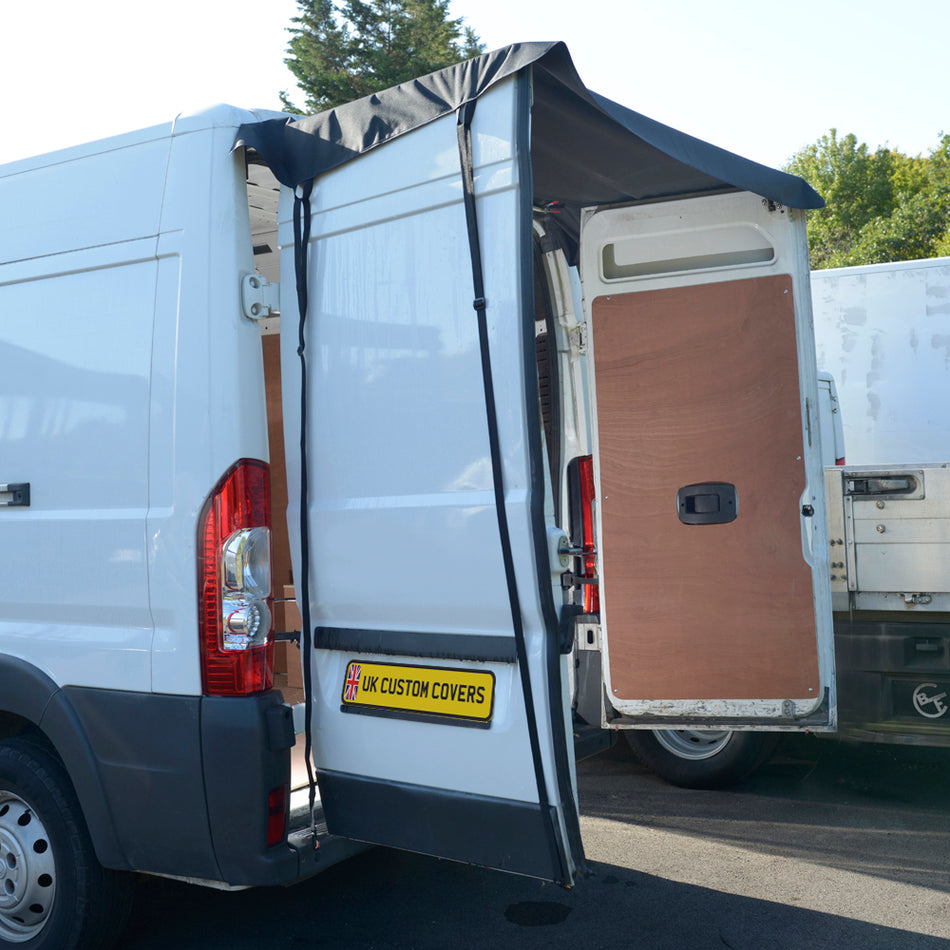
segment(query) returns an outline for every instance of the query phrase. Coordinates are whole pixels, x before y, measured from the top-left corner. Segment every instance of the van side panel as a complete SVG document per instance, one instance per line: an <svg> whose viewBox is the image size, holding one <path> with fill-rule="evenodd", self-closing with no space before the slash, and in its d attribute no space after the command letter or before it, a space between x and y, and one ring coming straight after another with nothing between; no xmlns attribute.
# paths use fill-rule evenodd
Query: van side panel
<svg viewBox="0 0 950 950"><path fill-rule="evenodd" d="M0 510L4 543L0 558L4 589L0 612L0 651L30 659L58 681L107 687L150 688L149 650L151 638L144 523L148 502L148 425L153 311L157 270L154 238L140 237L125 242L60 252L44 258L0 265L0 483L30 483L30 506ZM32 186L41 190L58 168L34 172ZM92 183L107 192L105 180Z"/></svg>
<svg viewBox="0 0 950 950"><path fill-rule="evenodd" d="M41 277L56 270L46 258L82 248L103 248L157 235L171 124L168 124L5 166L0 182L0 203L6 220L19 225L0 231L0 263L34 261L33 277Z"/></svg>
<svg viewBox="0 0 950 950"><path fill-rule="evenodd" d="M225 108L177 124L15 164L0 171L0 203L21 226L0 233L0 483L29 483L30 504L0 509L0 738L23 731L43 735L62 759L77 792L99 858L105 866L244 884L284 883L300 875L300 857L285 841L267 847L268 794L289 782L290 712L275 691L248 697L202 697L197 620L196 529L201 507L222 474L239 458L268 459L259 327L241 312L241 276L254 270L242 156L230 153L236 126L251 114Z"/></svg>
<svg viewBox="0 0 950 950"><path fill-rule="evenodd" d="M236 125L250 114L230 108L218 127L189 129L188 121L179 122L170 150L158 248L158 276L153 354L154 370L149 426L149 507L147 524L149 585L155 633L152 648L152 689L157 692L198 695L201 691L196 588L197 518L210 491L232 464L240 458L268 459L264 379L259 326L242 314L241 277L254 271L243 157L230 151Z"/></svg>

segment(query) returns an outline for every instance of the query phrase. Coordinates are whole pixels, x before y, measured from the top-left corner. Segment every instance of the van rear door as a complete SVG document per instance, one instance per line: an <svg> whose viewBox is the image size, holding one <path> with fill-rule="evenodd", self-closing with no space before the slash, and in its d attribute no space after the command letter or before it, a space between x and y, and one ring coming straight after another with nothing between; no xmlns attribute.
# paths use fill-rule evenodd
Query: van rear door
<svg viewBox="0 0 950 950"><path fill-rule="evenodd" d="M308 268L309 312L302 332L296 324L291 192L282 195L282 369L295 579L309 613L313 644L311 692L313 755L327 825L330 833L570 884L582 855L572 774L566 666L558 629L560 559L544 513L550 490L541 454L531 275L531 201L525 196L529 83L524 76L500 82L480 99L472 127L476 198L488 307L483 336L474 304L472 254L463 203L456 115L450 114L320 177L314 186ZM307 365L306 480L301 483L301 378L298 348L302 342Z"/></svg>
<svg viewBox="0 0 950 950"><path fill-rule="evenodd" d="M829 727L835 716L831 608L804 215L746 192L653 204L589 209L582 220L581 258L595 416L594 451L597 486L604 673L607 694L617 725Z"/></svg>

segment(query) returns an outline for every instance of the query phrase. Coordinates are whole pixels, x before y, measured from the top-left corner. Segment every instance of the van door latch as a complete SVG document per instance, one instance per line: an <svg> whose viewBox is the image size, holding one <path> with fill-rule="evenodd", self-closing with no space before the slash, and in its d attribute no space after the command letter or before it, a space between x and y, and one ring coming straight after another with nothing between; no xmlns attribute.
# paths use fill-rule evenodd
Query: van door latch
<svg viewBox="0 0 950 950"><path fill-rule="evenodd" d="M18 483L0 484L0 507L30 507L30 483L26 483Z"/></svg>
<svg viewBox="0 0 950 950"><path fill-rule="evenodd" d="M726 524L736 520L738 512L738 500L736 488L733 484L713 482L688 485L679 489L676 496L676 510L680 521L687 525Z"/></svg>
<svg viewBox="0 0 950 950"><path fill-rule="evenodd" d="M245 275L242 279L242 304L244 316L254 320L262 320L280 314L280 283L272 283L266 280L262 275L255 273Z"/></svg>

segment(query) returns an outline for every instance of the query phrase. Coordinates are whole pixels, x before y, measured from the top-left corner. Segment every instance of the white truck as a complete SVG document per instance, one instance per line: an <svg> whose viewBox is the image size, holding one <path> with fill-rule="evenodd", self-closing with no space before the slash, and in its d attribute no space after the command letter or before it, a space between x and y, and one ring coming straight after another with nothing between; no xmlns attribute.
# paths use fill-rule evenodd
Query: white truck
<svg viewBox="0 0 950 950"><path fill-rule="evenodd" d="M818 366L836 378L849 464L882 466L950 461L950 429L947 424L945 406L950 388L950 257L815 271L811 280Z"/></svg>
<svg viewBox="0 0 950 950"><path fill-rule="evenodd" d="M841 736L862 740L950 746L950 466L950 431L945 414L950 394L950 259L943 258L813 272L812 291L818 364L837 379L848 466L828 473L829 531Z"/></svg>
<svg viewBox="0 0 950 950"><path fill-rule="evenodd" d="M811 274L829 524L829 561L833 600L839 720L838 735L847 739L950 747L950 440L945 408L950 396L950 259L944 258L818 271ZM735 783L773 752L776 737L761 733L692 729L627 734L636 753L660 775L681 786L717 786Z"/></svg>
<svg viewBox="0 0 950 950"><path fill-rule="evenodd" d="M831 605L804 212L821 201L802 181L714 148L587 91L562 44L520 44L305 120L220 107L172 123L0 167L0 947L106 947L123 925L132 871L231 888L299 881L371 842L570 884L583 864L573 772L571 703L600 709L590 724L737 725L824 729L835 726ZM294 581L301 618L305 701L293 706L274 687L273 590ZM291 803L291 748L299 745L312 769L298 809Z"/></svg>

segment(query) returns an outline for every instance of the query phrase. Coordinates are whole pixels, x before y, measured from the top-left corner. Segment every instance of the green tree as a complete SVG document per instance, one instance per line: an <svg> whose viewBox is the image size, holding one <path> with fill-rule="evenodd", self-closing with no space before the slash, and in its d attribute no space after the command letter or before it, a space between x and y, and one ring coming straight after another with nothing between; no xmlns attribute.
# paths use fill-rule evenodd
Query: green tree
<svg viewBox="0 0 950 950"><path fill-rule="evenodd" d="M284 92L280 97L287 111L315 113L370 94L479 54L484 48L475 33L459 19L449 19L449 0L297 0L301 15L293 18L286 62L305 97L303 109L298 109Z"/></svg>
<svg viewBox="0 0 950 950"><path fill-rule="evenodd" d="M795 154L785 169L806 179L825 199L826 207L809 215L809 238L812 268L834 267L912 259L950 254L950 136L942 136L940 145L928 156L909 157L898 151L880 147L873 153L851 133L839 139L835 129Z"/></svg>

